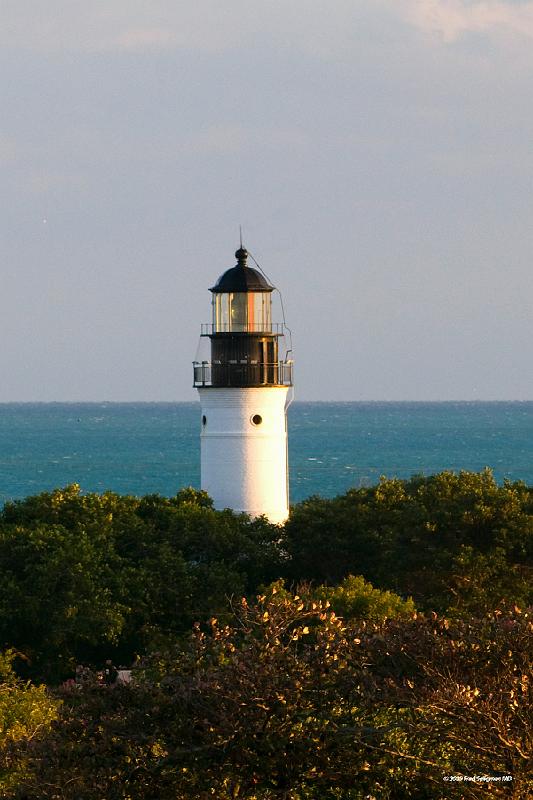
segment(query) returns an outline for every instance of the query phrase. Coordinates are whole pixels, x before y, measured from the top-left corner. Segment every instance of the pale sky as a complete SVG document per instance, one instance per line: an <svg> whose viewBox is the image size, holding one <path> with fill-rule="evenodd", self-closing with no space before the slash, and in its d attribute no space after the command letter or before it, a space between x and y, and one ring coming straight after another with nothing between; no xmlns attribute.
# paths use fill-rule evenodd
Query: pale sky
<svg viewBox="0 0 533 800"><path fill-rule="evenodd" d="M91 400L193 400L192 369L201 324L210 319L210 285L233 263L241 223L245 244L283 293L287 320L294 333L297 400L368 400L533 399L532 340L533 252L533 1L419 0L129 0L2 0L0 7L0 191L2 219L0 230L0 401Z"/></svg>

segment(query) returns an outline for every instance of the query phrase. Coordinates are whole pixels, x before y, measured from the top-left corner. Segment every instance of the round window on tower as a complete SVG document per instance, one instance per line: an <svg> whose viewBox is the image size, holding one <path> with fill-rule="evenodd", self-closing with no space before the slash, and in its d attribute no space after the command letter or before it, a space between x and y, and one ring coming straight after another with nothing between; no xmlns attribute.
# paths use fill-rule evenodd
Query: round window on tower
<svg viewBox="0 0 533 800"><path fill-rule="evenodd" d="M205 426L207 422L207 418L206 415L203 415L202 418L202 426Z"/></svg>
<svg viewBox="0 0 533 800"><path fill-rule="evenodd" d="M252 424L257 426L261 424L263 420L262 416L258 414L256 414L251 417L251 420Z"/></svg>

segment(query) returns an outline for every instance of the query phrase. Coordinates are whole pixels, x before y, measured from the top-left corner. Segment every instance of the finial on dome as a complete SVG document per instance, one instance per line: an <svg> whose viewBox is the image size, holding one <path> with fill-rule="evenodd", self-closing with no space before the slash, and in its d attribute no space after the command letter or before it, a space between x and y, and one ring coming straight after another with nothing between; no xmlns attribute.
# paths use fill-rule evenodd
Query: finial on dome
<svg viewBox="0 0 533 800"><path fill-rule="evenodd" d="M248 251L244 248L242 248L242 242L240 247L235 253L235 257L237 258L238 266L245 267L247 266Z"/></svg>

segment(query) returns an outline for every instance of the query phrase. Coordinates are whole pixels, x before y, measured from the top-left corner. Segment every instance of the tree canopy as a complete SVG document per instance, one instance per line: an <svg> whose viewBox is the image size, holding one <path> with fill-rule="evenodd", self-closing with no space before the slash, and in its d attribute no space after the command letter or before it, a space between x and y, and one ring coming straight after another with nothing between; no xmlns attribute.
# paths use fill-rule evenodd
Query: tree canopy
<svg viewBox="0 0 533 800"><path fill-rule="evenodd" d="M96 666L109 658L126 664L172 637L186 633L194 622L225 614L229 596L254 596L261 587L281 578L290 584L305 581L321 587L343 613L351 613L347 584L333 591L348 579L370 582L375 589L393 592L404 600L411 596L418 608L456 616L485 613L499 607L526 606L532 603L533 491L521 483L498 485L488 471L481 473L447 473L404 481L383 479L378 486L350 491L334 500L314 497L294 507L285 527L214 509L205 493L186 488L170 499L155 495L140 498L112 493L84 494L77 485L7 504L0 514L0 647L16 649L26 655L26 676L54 682L72 675L77 662Z"/></svg>
<svg viewBox="0 0 533 800"><path fill-rule="evenodd" d="M436 615L374 622L340 619L326 601L316 601L304 586L300 595L273 587L251 604L244 597L233 605L231 618L226 623L212 618L208 627L196 626L191 635L165 652L154 653L143 662L132 687L100 687L95 682L63 692L62 721L33 748L21 796L29 800L101 800L170 798L278 800L362 800L371 796L390 800L501 797L528 798L528 760L531 744L531 690L529 685L531 621L521 610L476 621L453 623ZM494 783L445 783L446 775L493 776Z"/></svg>
<svg viewBox="0 0 533 800"><path fill-rule="evenodd" d="M0 734L0 794L8 800L187 800L207 798L261 800L362 800L368 798L528 797L527 765L531 752L531 642L533 490L521 483L497 484L489 471L382 480L377 486L352 490L334 499L313 497L294 507L285 526L214 509L206 493L186 488L173 497L83 493L77 484L5 505L0 514L0 653ZM109 661L114 667L134 665L132 685L105 685L99 674ZM486 775L488 783L444 781L444 776Z"/></svg>

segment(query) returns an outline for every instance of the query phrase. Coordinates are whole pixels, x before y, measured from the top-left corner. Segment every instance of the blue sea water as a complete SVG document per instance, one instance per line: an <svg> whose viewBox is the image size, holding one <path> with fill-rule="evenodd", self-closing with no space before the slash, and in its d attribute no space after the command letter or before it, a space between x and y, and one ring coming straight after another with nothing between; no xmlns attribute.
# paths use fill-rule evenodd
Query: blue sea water
<svg viewBox="0 0 533 800"><path fill-rule="evenodd" d="M318 403L295 402L289 409L289 446L291 501L295 503L313 494L332 497L352 487L375 484L381 475L407 477L413 474L430 474L443 470L479 470L490 466L499 482L506 478L533 484L533 402L468 402L446 403L370 402ZM54 403L46 404L0 404L0 503L76 482L86 491L111 491L139 495L156 492L170 496L183 486L199 486L199 444L200 410L198 403Z"/></svg>

